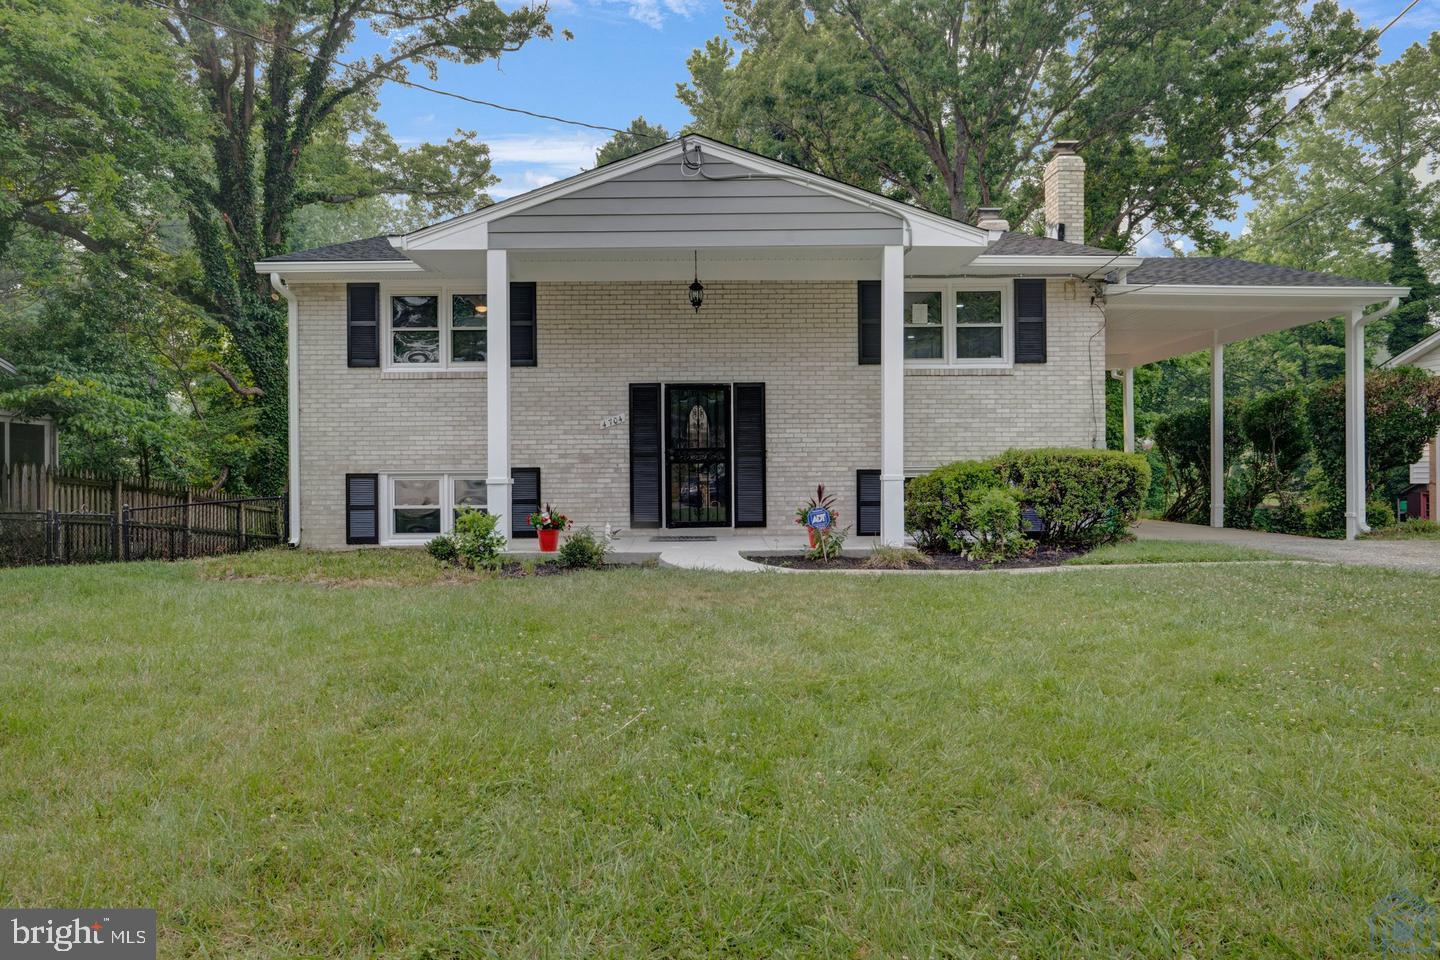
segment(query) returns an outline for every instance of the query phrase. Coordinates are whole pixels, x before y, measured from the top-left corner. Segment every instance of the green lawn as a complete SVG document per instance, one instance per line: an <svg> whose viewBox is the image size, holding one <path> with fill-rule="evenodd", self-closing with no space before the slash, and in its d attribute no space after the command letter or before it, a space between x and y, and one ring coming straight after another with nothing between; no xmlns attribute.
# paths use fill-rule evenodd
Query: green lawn
<svg viewBox="0 0 1440 960"><path fill-rule="evenodd" d="M1100 565L1166 563L1273 561L1286 559L1269 551L1225 544L1172 540L1134 540L1102 547L1067 561L1068 565Z"/></svg>
<svg viewBox="0 0 1440 960"><path fill-rule="evenodd" d="M1370 957L1366 913L1376 899L1403 887L1440 902L1440 651L1435 578L1359 568L1242 564L981 577L709 574L635 568L538 580L437 579L421 554L325 558L281 553L208 563L0 571L5 647L0 666L0 903L158 907L161 957L1022 957Z"/></svg>

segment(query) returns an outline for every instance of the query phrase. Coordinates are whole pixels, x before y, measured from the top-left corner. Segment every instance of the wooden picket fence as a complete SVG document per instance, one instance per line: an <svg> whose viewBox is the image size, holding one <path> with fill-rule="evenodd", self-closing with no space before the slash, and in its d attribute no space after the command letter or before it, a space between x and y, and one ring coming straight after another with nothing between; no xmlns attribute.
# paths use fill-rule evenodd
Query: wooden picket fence
<svg viewBox="0 0 1440 960"><path fill-rule="evenodd" d="M191 502L226 498L224 493L203 488L149 484L145 485L130 479L108 477L87 472L62 472L57 469L31 464L18 464L0 468L0 512L46 511L118 515L125 504L134 507L169 506Z"/></svg>
<svg viewBox="0 0 1440 960"><path fill-rule="evenodd" d="M238 552L285 543L288 523L285 497L217 498L211 491L197 487L151 486L83 473L65 473L28 464L0 469L0 566L152 559L175 559Z"/></svg>

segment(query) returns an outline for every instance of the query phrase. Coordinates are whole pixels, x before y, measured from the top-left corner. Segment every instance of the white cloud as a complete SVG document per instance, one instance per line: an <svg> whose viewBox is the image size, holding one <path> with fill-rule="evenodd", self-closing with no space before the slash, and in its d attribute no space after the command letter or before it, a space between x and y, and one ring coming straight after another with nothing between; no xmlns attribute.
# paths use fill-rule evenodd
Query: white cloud
<svg viewBox="0 0 1440 960"><path fill-rule="evenodd" d="M485 137L494 164L528 164L552 168L566 176L594 164L596 151L609 137L597 131L546 135L504 135Z"/></svg>
<svg viewBox="0 0 1440 960"><path fill-rule="evenodd" d="M637 21L657 29L662 28L666 15L676 15L689 18L703 6L703 0L626 0L627 9L630 16Z"/></svg>
<svg viewBox="0 0 1440 960"><path fill-rule="evenodd" d="M594 166L596 151L609 138L602 133L577 131L551 134L503 134L487 138L494 170L502 182L488 192L497 199L503 199L523 193L573 175Z"/></svg>

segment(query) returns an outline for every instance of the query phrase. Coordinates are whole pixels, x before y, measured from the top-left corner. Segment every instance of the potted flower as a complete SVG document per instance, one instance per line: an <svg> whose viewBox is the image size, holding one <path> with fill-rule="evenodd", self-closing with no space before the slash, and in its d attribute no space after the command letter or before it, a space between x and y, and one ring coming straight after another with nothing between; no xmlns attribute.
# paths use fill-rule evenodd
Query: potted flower
<svg viewBox="0 0 1440 960"><path fill-rule="evenodd" d="M530 515L529 522L537 532L541 552L555 552L558 548L560 532L568 528L570 521L568 517L554 510L548 502L542 511Z"/></svg>
<svg viewBox="0 0 1440 960"><path fill-rule="evenodd" d="M798 507L795 514L795 523L807 529L810 549L816 549L820 540L828 536L830 532L838 524L839 514L835 507L835 496L826 493L823 483L817 486L816 494ZM817 520L824 524L817 526Z"/></svg>

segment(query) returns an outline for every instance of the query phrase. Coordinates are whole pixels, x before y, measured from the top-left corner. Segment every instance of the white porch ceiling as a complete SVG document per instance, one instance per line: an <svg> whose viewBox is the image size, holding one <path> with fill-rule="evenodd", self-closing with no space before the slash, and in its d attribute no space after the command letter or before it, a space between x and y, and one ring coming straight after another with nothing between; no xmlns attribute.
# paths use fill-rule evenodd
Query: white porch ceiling
<svg viewBox="0 0 1440 960"><path fill-rule="evenodd" d="M1105 311L1106 368L1119 369L1138 366L1210 348L1214 342L1225 344L1329 318L1403 295L1406 289L1386 286L1265 287L1115 284L1108 287Z"/></svg>

